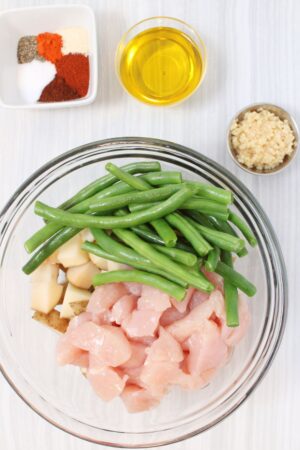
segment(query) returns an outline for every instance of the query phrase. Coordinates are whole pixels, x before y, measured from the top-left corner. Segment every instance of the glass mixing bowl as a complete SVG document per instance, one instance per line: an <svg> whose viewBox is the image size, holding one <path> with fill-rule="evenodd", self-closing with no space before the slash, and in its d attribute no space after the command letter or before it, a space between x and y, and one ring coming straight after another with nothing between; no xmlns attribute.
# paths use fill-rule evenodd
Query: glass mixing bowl
<svg viewBox="0 0 300 450"><path fill-rule="evenodd" d="M78 437L97 443L134 448L161 445L179 441L200 433L214 425L235 410L249 395L265 373L274 357L283 333L287 307L287 282L285 268L279 245L271 225L263 211L253 196L241 182L218 164L187 148L168 142L150 139L120 138L97 142L72 150L53 160L35 173L19 188L6 205L1 215L0 268L0 358L2 372L12 387L29 406L52 424ZM249 332L234 352L230 361L207 387L201 390L189 392L174 388L156 409L140 414L128 414L118 398L107 405L97 398L78 368L70 367L57 367L55 359L55 346L58 338L57 334L31 319L30 302L30 279L22 273L21 268L28 257L23 248L24 239L40 226L41 220L33 214L33 203L38 198L50 204L58 204L83 186L104 173L104 164L110 160L122 164L138 160L159 160L164 168L181 171L186 178L205 181L232 190L235 196L235 208L244 218L257 236L259 247L250 250L249 256L238 260L237 267L257 285L257 297L248 300L253 320Z"/></svg>

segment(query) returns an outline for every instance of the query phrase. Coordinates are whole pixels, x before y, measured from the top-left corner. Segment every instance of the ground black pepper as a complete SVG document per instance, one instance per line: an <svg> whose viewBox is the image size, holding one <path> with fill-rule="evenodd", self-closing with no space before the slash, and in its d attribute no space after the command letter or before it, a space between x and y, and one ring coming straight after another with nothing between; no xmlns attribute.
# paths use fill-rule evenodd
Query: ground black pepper
<svg viewBox="0 0 300 450"><path fill-rule="evenodd" d="M35 36L24 36L20 38L18 42L17 55L18 62L19 64L28 63L36 59L43 61L45 59L38 54L37 41L37 37Z"/></svg>

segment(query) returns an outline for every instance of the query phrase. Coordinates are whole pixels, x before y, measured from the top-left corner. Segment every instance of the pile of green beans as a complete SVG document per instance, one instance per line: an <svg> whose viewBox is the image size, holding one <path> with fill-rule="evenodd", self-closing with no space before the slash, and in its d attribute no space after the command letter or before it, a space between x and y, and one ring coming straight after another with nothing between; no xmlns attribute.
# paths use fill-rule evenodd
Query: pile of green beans
<svg viewBox="0 0 300 450"><path fill-rule="evenodd" d="M60 247L83 229L90 228L95 242L83 242L82 249L87 252L117 262L131 266L133 270L118 270L96 275L93 281L94 286L115 282L132 281L147 284L162 290L179 301L184 300L187 287L192 286L205 292L212 292L214 286L204 274L208 272L215 272L224 278L224 291L227 325L233 327L239 325L238 310L238 289L251 297L257 292L255 286L233 268L233 253L243 257L247 254L246 241L253 247L258 243L252 231L243 219L229 209L234 197L230 191L207 184L182 179L181 173L174 171L163 171L157 161L145 161L128 164L120 168L111 162L106 164L107 174L86 186L58 207L52 207L39 201L35 205L35 213L47 222L24 243L27 253L34 253L22 269L26 274L30 274Z"/></svg>

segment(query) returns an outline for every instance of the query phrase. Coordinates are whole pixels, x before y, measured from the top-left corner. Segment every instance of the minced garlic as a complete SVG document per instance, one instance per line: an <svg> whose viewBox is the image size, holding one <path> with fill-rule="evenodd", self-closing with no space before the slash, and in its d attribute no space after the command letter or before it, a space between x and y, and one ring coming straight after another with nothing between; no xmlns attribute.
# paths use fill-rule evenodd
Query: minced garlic
<svg viewBox="0 0 300 450"><path fill-rule="evenodd" d="M289 156L294 150L294 146L295 136L287 120L283 120L273 113L260 107L257 111L252 111L246 112L242 120L234 122L231 128L231 138L233 149L239 162L251 169L268 170L276 167L283 162L284 158Z"/></svg>

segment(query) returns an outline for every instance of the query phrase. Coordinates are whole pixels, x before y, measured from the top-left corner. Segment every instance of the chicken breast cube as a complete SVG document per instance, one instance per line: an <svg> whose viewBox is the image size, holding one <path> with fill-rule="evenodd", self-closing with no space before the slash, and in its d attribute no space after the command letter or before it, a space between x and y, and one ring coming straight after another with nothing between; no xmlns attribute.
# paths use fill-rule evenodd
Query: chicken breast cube
<svg viewBox="0 0 300 450"><path fill-rule="evenodd" d="M109 310L113 306L116 301L122 297L127 294L127 290L125 286L121 283L113 283L107 284L102 286L96 287L90 299L87 309L88 312L91 312L96 314L100 314Z"/></svg>
<svg viewBox="0 0 300 450"><path fill-rule="evenodd" d="M184 299L180 302L175 299L171 297L170 299L172 306L178 310L178 312L183 313L185 312L194 293L195 292L195 288L191 287L189 287L186 294Z"/></svg>
<svg viewBox="0 0 300 450"><path fill-rule="evenodd" d="M137 297L133 295L126 295L122 297L113 305L110 316L110 321L118 323L116 324L121 324L123 320L125 320L130 314L136 306L137 301Z"/></svg>
<svg viewBox="0 0 300 450"><path fill-rule="evenodd" d="M143 284L142 289L141 296L138 301L138 310L152 310L162 312L169 308L171 305L170 299L168 295L160 290Z"/></svg>
<svg viewBox="0 0 300 450"><path fill-rule="evenodd" d="M57 360L58 365L74 364L79 358L83 357L81 356L88 353L79 348L73 345L67 335L62 335L64 336L61 336L57 344L56 354Z"/></svg>
<svg viewBox="0 0 300 450"><path fill-rule="evenodd" d="M129 385L124 388L121 397L124 403L126 408L129 413L135 413L139 412L146 411L158 405L160 400L156 397L152 396L148 391L142 388L135 385Z"/></svg>
<svg viewBox="0 0 300 450"><path fill-rule="evenodd" d="M218 317L224 317L224 301L222 295L220 291L214 291L210 296L208 300L202 303L190 311L189 314L182 319L175 322L167 327L166 329L177 341L182 342L186 340L190 336L201 329L205 321L211 317L214 313Z"/></svg>
<svg viewBox="0 0 300 450"><path fill-rule="evenodd" d="M57 281L59 270L58 266L51 264L43 264L33 272L31 280L31 307L35 310L47 314L58 304L61 298L63 291L63 286L57 283Z"/></svg>
<svg viewBox="0 0 300 450"><path fill-rule="evenodd" d="M135 310L122 322L122 326L126 333L130 337L136 337L153 336L158 326L160 317L162 313L157 311L144 309L142 310Z"/></svg>
<svg viewBox="0 0 300 450"><path fill-rule="evenodd" d="M108 325L103 325L99 326L92 322L85 322L69 332L68 334L70 341L73 345L89 352L96 356L101 364L108 366L116 367L128 361L132 353L131 347L129 342L120 328Z"/></svg>
<svg viewBox="0 0 300 450"><path fill-rule="evenodd" d="M78 234L61 246L58 250L57 256L57 260L66 268L77 266L87 263L89 259L88 253L81 249L82 242L82 237Z"/></svg>
<svg viewBox="0 0 300 450"><path fill-rule="evenodd" d="M159 337L146 351L148 355L147 359L146 364L150 364L151 361L181 362L183 359L183 352L181 346L163 327L159 327Z"/></svg>
<svg viewBox="0 0 300 450"><path fill-rule="evenodd" d="M145 387L151 394L156 397L160 397L166 393L168 389L169 385L176 383L177 379L178 379L179 367L177 363L167 362L166 361L160 362L156 361L152 361L145 364L141 373L140 378Z"/></svg>
<svg viewBox="0 0 300 450"><path fill-rule="evenodd" d="M119 375L115 370L109 367L103 367L96 373L91 373L88 369L87 377L92 387L98 396L104 401L110 401L112 400L121 394L125 386L127 379L125 375L122 379Z"/></svg>
<svg viewBox="0 0 300 450"><path fill-rule="evenodd" d="M132 353L130 359L125 363L121 365L122 369L130 369L139 367L143 365L145 361L147 355L146 354L146 349L147 347L141 343L137 342L132 342L131 340L130 344Z"/></svg>
<svg viewBox="0 0 300 450"><path fill-rule="evenodd" d="M209 370L217 369L223 366L227 360L228 354L228 349L222 338L219 328L215 323L209 320L206 320L202 327L201 331L195 332L188 338L187 343L189 354L187 358L187 367L189 372L193 375L201 375Z"/></svg>

